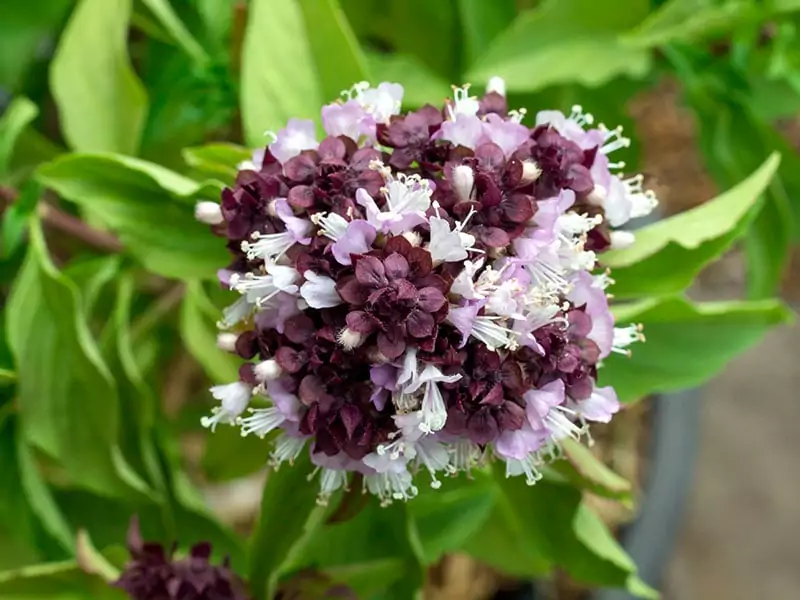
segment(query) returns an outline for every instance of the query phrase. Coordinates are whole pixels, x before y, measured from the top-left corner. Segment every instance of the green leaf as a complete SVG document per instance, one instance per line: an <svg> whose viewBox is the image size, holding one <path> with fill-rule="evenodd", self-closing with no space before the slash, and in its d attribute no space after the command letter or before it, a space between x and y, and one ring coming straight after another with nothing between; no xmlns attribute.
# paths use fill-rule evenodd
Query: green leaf
<svg viewBox="0 0 800 600"><path fill-rule="evenodd" d="M430 70L414 56L402 54L387 54L371 52L366 55L371 71L379 81L399 82L404 87L403 106L419 107L427 103L436 104L453 93L449 83Z"/></svg>
<svg viewBox="0 0 800 600"><path fill-rule="evenodd" d="M132 0L80 0L61 37L50 71L50 86L58 108L63 134L73 149L88 152L118 152L132 155L137 153L147 111L147 95L131 66L127 53L127 30Z"/></svg>
<svg viewBox="0 0 800 600"><path fill-rule="evenodd" d="M118 399L114 383L84 320L78 291L72 282L56 270L49 258L40 225L34 222L27 256L8 303L6 327L9 341L19 373L18 400L23 419L25 439L62 464L74 484L104 495L130 497L134 492L149 493L147 486L125 461L118 446Z"/></svg>
<svg viewBox="0 0 800 600"><path fill-rule="evenodd" d="M13 384L17 380L17 376L15 372L8 369L0 368L0 386L9 385Z"/></svg>
<svg viewBox="0 0 800 600"><path fill-rule="evenodd" d="M405 565L400 558L389 558L329 568L324 571L335 583L345 584L357 594L359 598L370 599L391 587L403 574Z"/></svg>
<svg viewBox="0 0 800 600"><path fill-rule="evenodd" d="M504 479L499 474L495 483L494 507L489 518L479 530L467 540L462 549L475 558L495 568L508 575L523 578L538 577L550 571L552 558L546 547L546 541L539 529L540 523L549 518L548 512L540 512L547 507L539 506L535 492L539 486L527 487L523 477ZM551 484L542 481L546 487Z"/></svg>
<svg viewBox="0 0 800 600"><path fill-rule="evenodd" d="M481 528L494 508L495 492L491 478L480 474L473 481L463 478L446 480L440 489L421 489L419 495L407 505L411 535L420 560L425 565L435 563L443 554L457 550L465 543L470 536Z"/></svg>
<svg viewBox="0 0 800 600"><path fill-rule="evenodd" d="M2 224L2 239L0 239L0 257L9 258L19 249L23 242L26 229L31 216L35 211L42 193L42 186L33 180L29 180L23 186L15 202L3 213Z"/></svg>
<svg viewBox="0 0 800 600"><path fill-rule="evenodd" d="M329 102L339 97L342 90L348 89L355 83L370 79L366 61L358 42L337 0L298 0L306 26L307 38L313 55L323 100Z"/></svg>
<svg viewBox="0 0 800 600"><path fill-rule="evenodd" d="M380 506L375 498L370 497L362 510L348 520L325 525L315 530L312 537L287 567L293 570L301 570L310 566L332 574L358 572L369 564L391 562L398 566L391 576L386 578L381 586L379 581L361 581L357 578L348 578L345 582L354 587L361 597L404 600L410 599L422 584L423 571L409 540L408 506L396 503L386 507Z"/></svg>
<svg viewBox="0 0 800 600"><path fill-rule="evenodd" d="M313 531L321 525L327 508L317 505L318 488L307 480L312 469L308 453L303 452L294 465L286 465L278 471L270 473L264 488L258 522L252 536L249 551L249 581L255 597L272 598L277 587L279 577L310 537Z"/></svg>
<svg viewBox="0 0 800 600"><path fill-rule="evenodd" d="M20 477L20 483L31 510L39 519L44 529L67 551L72 555L75 550L75 543L72 530L56 503L50 490L42 478L34 459L32 451L27 446L22 437L18 435L16 448L19 465Z"/></svg>
<svg viewBox="0 0 800 600"><path fill-rule="evenodd" d="M5 182L7 177L10 163L14 148L18 138L22 132L38 114L38 107L25 97L18 97L12 101L0 118L0 182Z"/></svg>
<svg viewBox="0 0 800 600"><path fill-rule="evenodd" d="M36 519L21 483L21 467L17 452L19 427L16 415L12 414L13 405L9 403L0 408L0 563L7 569L37 562L41 558L36 543Z"/></svg>
<svg viewBox="0 0 800 600"><path fill-rule="evenodd" d="M110 584L119 578L120 571L109 562L94 546L88 534L84 529L78 532L76 544L76 553L77 561L84 572L90 574L95 575Z"/></svg>
<svg viewBox="0 0 800 600"><path fill-rule="evenodd" d="M239 164L244 161L251 160L251 152L245 148L234 144L226 143L213 143L204 146L185 148L182 153L184 159L189 166L204 176L216 178L229 185L233 184L237 176Z"/></svg>
<svg viewBox="0 0 800 600"><path fill-rule="evenodd" d="M206 372L211 380L217 383L227 383L238 380L238 369L241 362L231 354L218 348L216 342L218 331L215 324L219 319L221 312L208 298L199 282L193 281L188 282L182 305L180 321L181 335L188 350L200 364Z"/></svg>
<svg viewBox="0 0 800 600"><path fill-rule="evenodd" d="M695 40L721 33L726 33L744 22L758 22L762 16L757 6L748 0L735 0L722 3L706 0L670 0L663 4L635 29L623 37L624 42L638 48L652 47L681 40Z"/></svg>
<svg viewBox="0 0 800 600"><path fill-rule="evenodd" d="M572 487L543 480L532 486L527 486L524 477L505 478L502 468L495 470L495 478L503 496L508 502L508 512L517 524L513 534L523 539L524 546L515 545L509 535L489 540L473 540L467 550L475 556L476 545L484 541L477 558L491 557L489 563L507 573L531 576L541 575L541 570L530 569L515 573L504 566L507 560L514 565L521 547L535 548L540 557L567 572L574 579L594 586L613 587L625 587L641 590L643 585L636 577L636 567L631 559L613 538L608 530L590 510L581 504L581 492Z"/></svg>
<svg viewBox="0 0 800 600"><path fill-rule="evenodd" d="M573 577L584 582L609 586L616 585L626 588L637 597L655 600L659 599L659 594L640 580L636 574L636 565L598 516L583 503L576 512L572 525L577 544L569 549L565 555L569 557L568 570Z"/></svg>
<svg viewBox="0 0 800 600"><path fill-rule="evenodd" d="M143 0L143 2L150 10L169 34L172 39L195 63L199 67L205 67L211 59L203 48L192 35L183 23L168 0Z"/></svg>
<svg viewBox="0 0 800 600"><path fill-rule="evenodd" d="M614 308L617 323L634 322L643 323L647 341L632 347L632 356L613 355L604 360L604 366L599 372L600 384L613 385L621 401L634 401L652 393L674 391L699 385L719 372L730 360L757 343L772 326L791 321L794 315L781 303L773 300L693 303L681 298L647 300Z"/></svg>
<svg viewBox="0 0 800 600"><path fill-rule="evenodd" d="M648 52L625 46L619 39L619 35L633 27L648 13L649 3L644 0L628 0L624 10L611 10L593 0L548 0L536 9L521 13L510 27L498 37L483 56L469 71L467 78L474 83L485 83L493 76L503 76L511 92L530 92L552 85L567 83L578 83L590 87L598 86L621 74L639 78L646 73L650 63Z"/></svg>
<svg viewBox="0 0 800 600"><path fill-rule="evenodd" d="M35 2L0 2L0 24L2 24L2 33L0 37L0 87L8 91L15 92L26 83L25 76L29 69L41 56L37 51L48 36L57 34L56 30L61 24L74 0L39 0Z"/></svg>
<svg viewBox="0 0 800 600"><path fill-rule="evenodd" d="M317 78L313 53L307 37L306 26L297 0L276 3L269 0L253 0L250 4L242 58L241 95L241 110L245 138L249 146L258 147L264 144L264 132L268 130L279 131L289 118L318 119L323 93Z"/></svg>
<svg viewBox="0 0 800 600"><path fill-rule="evenodd" d="M224 245L211 234L207 226L196 222L193 215L193 199L216 197L222 184L213 181L200 184L157 165L136 159L117 155L97 154L63 156L40 167L37 174L39 180L65 198L80 205L114 231L129 250L149 270L164 276L181 279L214 278L217 270L228 262Z"/></svg>
<svg viewBox="0 0 800 600"><path fill-rule="evenodd" d="M560 442L566 460L558 460L551 464L551 468L564 477L574 485L601 496L613 498L629 502L631 498L631 483L610 469L600 460L583 444L568 438Z"/></svg>
<svg viewBox="0 0 800 600"><path fill-rule="evenodd" d="M744 231L758 198L768 186L780 163L780 156L774 153L759 169L738 185L703 205L637 230L635 243L629 248L604 253L602 259L604 265L612 267L616 284L612 289L616 297L627 297L645 295L664 295L680 291L687 288L702 268L725 252Z"/></svg>
<svg viewBox="0 0 800 600"><path fill-rule="evenodd" d="M0 597L16 600L123 600L128 597L122 590L112 587L101 577L84 572L75 560L56 563L48 563L29 566L10 571L0 572Z"/></svg>
<svg viewBox="0 0 800 600"><path fill-rule="evenodd" d="M456 3L463 30L463 63L465 67L473 64L485 52L492 42L514 19L517 13L516 2L512 0L496 0L492 2L486 2L482 0L457 0Z"/></svg>

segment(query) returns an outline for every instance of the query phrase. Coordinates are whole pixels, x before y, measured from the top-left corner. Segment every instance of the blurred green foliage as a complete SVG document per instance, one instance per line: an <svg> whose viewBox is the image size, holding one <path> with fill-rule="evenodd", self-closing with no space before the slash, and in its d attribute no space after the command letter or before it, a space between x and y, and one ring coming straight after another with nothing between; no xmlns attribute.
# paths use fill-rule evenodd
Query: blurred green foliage
<svg viewBox="0 0 800 600"><path fill-rule="evenodd" d="M600 374L626 401L701 383L790 314L773 296L783 278L789 249L800 235L800 159L775 125L800 113L800 2L791 0L303 0L14 0L0 3L0 191L3 210L0 279L0 567L0 598L115 598L103 580L116 571L101 558L118 556L130 515L140 514L146 538L188 544L208 538L250 580L258 598L266 598L286 575L313 566L350 585L366 598L414 598L426 568L447 552L464 551L516 577L543 577L557 567L582 582L653 596L620 546L582 499L581 490L632 503L630 485L580 448L572 448L537 487L484 470L471 481L451 480L436 494L425 491L412 503L382 509L372 503L346 522L329 524L303 468L284 469L269 479L251 542L210 511L197 484L228 481L263 469L268 451L264 442L227 431L207 438L197 418L208 408L207 384L235 379L237 363L215 346L215 320L230 298L210 282L226 261L224 248L192 217L194 201L214 197L236 177L237 165L290 117L318 118L319 107L359 80L401 82L407 106L441 102L455 82L482 86L494 74L506 78L511 107L564 110L579 102L602 122L632 129L627 103L665 78L677 80L696 121L703 165L726 192L708 205L641 230L636 246L607 256L618 281L619 317L643 322L651 339L630 358L613 356ZM748 300L708 304L690 302L683 295L701 269L741 241L747 260ZM96 569L75 561L89 536L101 551ZM639 139L623 158L636 169Z"/></svg>

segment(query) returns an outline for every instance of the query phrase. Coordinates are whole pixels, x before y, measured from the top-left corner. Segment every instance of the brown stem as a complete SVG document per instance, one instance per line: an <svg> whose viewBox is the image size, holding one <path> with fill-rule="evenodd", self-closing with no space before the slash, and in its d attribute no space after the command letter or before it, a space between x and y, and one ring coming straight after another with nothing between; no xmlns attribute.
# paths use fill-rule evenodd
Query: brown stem
<svg viewBox="0 0 800 600"><path fill-rule="evenodd" d="M239 75L241 68L241 58L248 15L248 5L242 1L238 1L233 8L233 20L231 42L231 62L232 70L235 75Z"/></svg>
<svg viewBox="0 0 800 600"><path fill-rule="evenodd" d="M113 234L92 228L78 218L66 213L51 205L43 203L39 207L39 212L45 225L53 228L77 238L94 247L113 253L118 253L124 251L124 246Z"/></svg>

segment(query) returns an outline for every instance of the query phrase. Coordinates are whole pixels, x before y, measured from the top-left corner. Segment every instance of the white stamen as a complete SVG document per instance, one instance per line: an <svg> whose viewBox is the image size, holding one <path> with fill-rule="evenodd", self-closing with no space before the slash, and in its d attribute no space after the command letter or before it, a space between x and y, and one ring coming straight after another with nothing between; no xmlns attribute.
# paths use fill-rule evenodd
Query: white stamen
<svg viewBox="0 0 800 600"><path fill-rule="evenodd" d="M320 478L320 491L316 503L320 506L327 506L330 498L335 492L342 488L346 488L347 484L347 471L343 469L333 469L323 468Z"/></svg>
<svg viewBox="0 0 800 600"><path fill-rule="evenodd" d="M476 115L480 107L479 102L476 97L468 95L470 84L466 84L461 88L453 86L454 99L452 103L447 105L448 116L450 120L455 120L456 116L460 114L467 115Z"/></svg>
<svg viewBox="0 0 800 600"><path fill-rule="evenodd" d="M420 234L414 231L407 231L402 233L402 237L403 237L414 247L418 247L422 242L422 238Z"/></svg>
<svg viewBox="0 0 800 600"><path fill-rule="evenodd" d="M251 416L239 419L238 422L241 428L241 434L243 438L252 433L263 439L268 433L277 428L286 420L284 415L275 406L261 409L250 409Z"/></svg>
<svg viewBox="0 0 800 600"><path fill-rule="evenodd" d="M582 128L586 126L594 123L594 117L589 113L583 113L583 108L579 105L572 105L571 113L568 118L576 122Z"/></svg>
<svg viewBox="0 0 800 600"><path fill-rule="evenodd" d="M516 349L518 345L517 340L518 333L497 323L504 319L498 316L478 315L474 319L470 333L471 336L484 343L489 349L494 350L501 348L512 350Z"/></svg>
<svg viewBox="0 0 800 600"><path fill-rule="evenodd" d="M344 350L350 351L360 346L365 340L364 335L347 327L340 330L337 336L337 340Z"/></svg>
<svg viewBox="0 0 800 600"><path fill-rule="evenodd" d="M615 327L612 344L612 352L629 356L631 355L631 351L627 347L632 343L645 341L645 337L643 333L643 326L640 324L633 324L626 327Z"/></svg>
<svg viewBox="0 0 800 600"><path fill-rule="evenodd" d="M643 187L644 176L640 174L622 180L626 190L627 197L631 203L631 211L630 218L636 218L646 216L658 205L658 201L654 193L650 190L644 190Z"/></svg>
<svg viewBox="0 0 800 600"><path fill-rule="evenodd" d="M256 241L252 243L245 241L241 242L241 250L247 254L248 259L252 260L259 258L266 260L276 260L285 254L295 242L294 236L289 231L266 235L255 232L252 236Z"/></svg>
<svg viewBox="0 0 800 600"><path fill-rule="evenodd" d="M274 449L271 455L270 464L276 469L283 462L288 461L291 465L302 451L306 443L306 439L290 436L283 432L276 440Z"/></svg>
<svg viewBox="0 0 800 600"><path fill-rule="evenodd" d="M536 181L540 176L542 172L536 162L531 160L524 160L523 163L522 182L527 184Z"/></svg>
<svg viewBox="0 0 800 600"><path fill-rule="evenodd" d="M365 476L364 479L364 487L379 498L382 506L390 505L393 500L408 500L414 498L418 493L418 489L413 485L411 474L406 471L398 472L388 472Z"/></svg>
<svg viewBox="0 0 800 600"><path fill-rule="evenodd" d="M528 485L533 485L543 478L543 474L539 471L538 467L542 466L540 459L534 454L530 454L525 458L520 460L514 459L506 459L506 478L524 474Z"/></svg>
<svg viewBox="0 0 800 600"><path fill-rule="evenodd" d="M629 138L622 136L623 128L619 126L612 130L609 130L601 123L598 128L604 133L604 144L599 150L605 154L608 154L622 148L630 147L631 141Z"/></svg>
<svg viewBox="0 0 800 600"><path fill-rule="evenodd" d="M347 233L348 222L344 217L332 212L328 213L317 213L311 216L311 221L319 227L318 235L323 235L336 242Z"/></svg>

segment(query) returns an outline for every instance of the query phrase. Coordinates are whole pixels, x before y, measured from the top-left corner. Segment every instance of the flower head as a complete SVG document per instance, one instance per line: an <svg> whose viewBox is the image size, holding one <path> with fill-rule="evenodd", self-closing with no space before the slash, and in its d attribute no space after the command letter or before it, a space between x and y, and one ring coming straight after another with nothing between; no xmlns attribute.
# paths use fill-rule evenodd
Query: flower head
<svg viewBox="0 0 800 600"><path fill-rule="evenodd" d="M321 111L326 137L317 143L312 123L291 119L266 150L240 172L235 185L223 192L221 205L198 204L197 217L227 238L232 257L219 279L242 296L225 311L221 325L238 331L220 338L219 345L243 358L240 381L211 389L220 404L202 423L212 429L221 424L237 425L243 434L275 437L272 463L290 462L306 451L317 468L321 503L349 484L352 472L362 475L364 488L385 503L417 495L416 473L426 472L433 487L443 485L441 476L472 468L478 459L504 461L508 476L523 475L532 485L565 437L582 438L591 421L608 421L620 406L611 388L597 386L598 363L611 353L628 354L632 343L644 340L640 325L615 326L605 289L611 280L591 273L605 249L635 243L631 233L615 228L651 210L655 202L638 177L623 177L608 155L629 143L619 129L608 130L577 106L569 113L539 111L532 127L524 123L525 109L508 110L504 81L494 78L482 98L470 94L469 86L457 87L443 107L427 106L403 113L401 85L358 83Z"/></svg>

